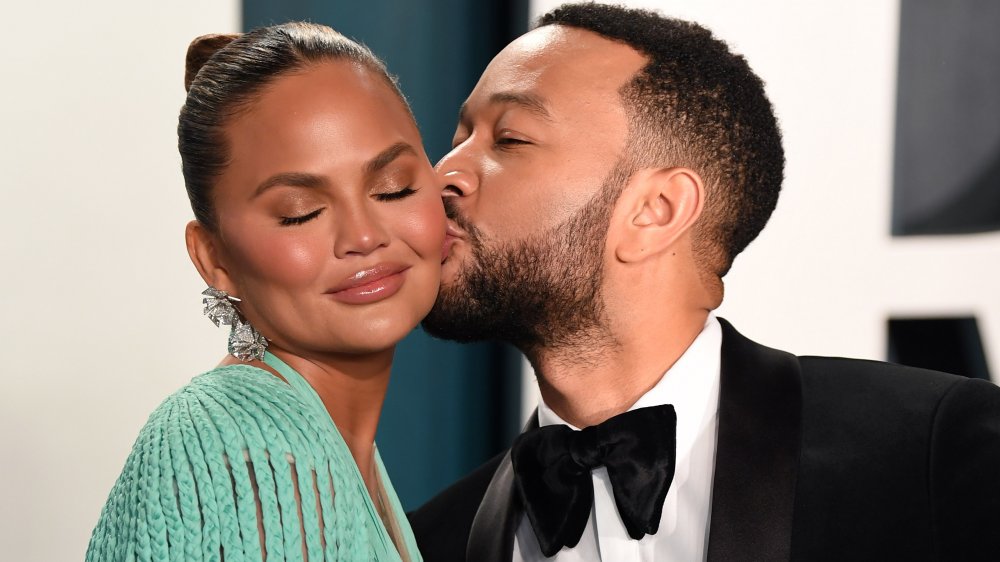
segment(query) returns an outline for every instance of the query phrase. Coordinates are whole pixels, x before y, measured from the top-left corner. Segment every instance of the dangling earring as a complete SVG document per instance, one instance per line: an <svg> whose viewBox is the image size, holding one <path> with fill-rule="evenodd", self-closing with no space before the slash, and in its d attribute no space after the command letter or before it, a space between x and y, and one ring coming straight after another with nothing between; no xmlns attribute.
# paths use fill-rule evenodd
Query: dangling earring
<svg viewBox="0 0 1000 562"><path fill-rule="evenodd" d="M207 298L202 299L205 306L204 313L217 327L223 324L232 326L228 341L228 352L241 361L263 360L268 341L254 328L242 319L239 312L234 303L241 302L238 298L231 296L224 291L209 286L202 294Z"/></svg>

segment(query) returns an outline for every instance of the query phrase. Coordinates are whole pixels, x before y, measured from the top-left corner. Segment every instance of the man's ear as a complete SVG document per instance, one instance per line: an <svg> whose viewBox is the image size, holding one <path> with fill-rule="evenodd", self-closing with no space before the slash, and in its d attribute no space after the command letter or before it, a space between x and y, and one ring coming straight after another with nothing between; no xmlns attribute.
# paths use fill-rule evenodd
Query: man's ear
<svg viewBox="0 0 1000 562"><path fill-rule="evenodd" d="M185 231L186 246L191 260L206 284L235 296L235 286L226 268L220 260L220 251L218 237L209 231L197 220L192 220L187 225Z"/></svg>
<svg viewBox="0 0 1000 562"><path fill-rule="evenodd" d="M678 167L640 170L632 176L620 200L620 209L624 211L621 231L614 249L616 258L623 262L636 262L668 250L680 238L690 230L701 214L705 197L704 183L699 175L691 169Z"/></svg>

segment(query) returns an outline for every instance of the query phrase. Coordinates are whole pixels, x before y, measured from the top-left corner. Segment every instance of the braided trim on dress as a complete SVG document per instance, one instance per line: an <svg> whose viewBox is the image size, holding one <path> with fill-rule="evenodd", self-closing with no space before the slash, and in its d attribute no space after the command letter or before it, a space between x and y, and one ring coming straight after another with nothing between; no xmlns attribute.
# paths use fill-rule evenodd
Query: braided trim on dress
<svg viewBox="0 0 1000 562"><path fill-rule="evenodd" d="M258 523L262 524L268 560L303 560L303 547L309 561L330 560L356 561L374 559L362 490L354 481L352 456L330 420L319 417L286 383L259 369L240 364L216 369L198 377L162 403L149 418L111 492L89 543L86 561L186 561L231 562L263 560Z"/></svg>

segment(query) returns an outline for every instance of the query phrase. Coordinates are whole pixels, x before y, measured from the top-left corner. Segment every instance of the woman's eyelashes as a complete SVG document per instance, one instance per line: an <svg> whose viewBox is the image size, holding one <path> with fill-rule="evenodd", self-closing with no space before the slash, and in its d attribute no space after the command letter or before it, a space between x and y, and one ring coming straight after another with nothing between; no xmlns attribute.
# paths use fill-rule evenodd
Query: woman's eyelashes
<svg viewBox="0 0 1000 562"><path fill-rule="evenodd" d="M373 196L379 201L393 201L403 199L417 192L410 185L397 191L384 193L378 193Z"/></svg>
<svg viewBox="0 0 1000 562"><path fill-rule="evenodd" d="M280 217L280 224L283 226L291 226L305 223L319 216L322 212L324 208L320 208L304 215L288 217L284 216Z"/></svg>
<svg viewBox="0 0 1000 562"><path fill-rule="evenodd" d="M324 210L324 206L306 214L294 216L279 216L279 222L281 226L291 226L303 224L317 218ZM386 202L400 200L414 194L418 191L412 187L408 186L394 191L373 194L374 199L381 202Z"/></svg>

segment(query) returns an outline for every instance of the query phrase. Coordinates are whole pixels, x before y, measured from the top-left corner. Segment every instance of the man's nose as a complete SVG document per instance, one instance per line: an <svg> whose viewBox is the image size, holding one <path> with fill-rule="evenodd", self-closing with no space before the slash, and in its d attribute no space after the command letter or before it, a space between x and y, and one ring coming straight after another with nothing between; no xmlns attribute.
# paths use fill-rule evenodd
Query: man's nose
<svg viewBox="0 0 1000 562"><path fill-rule="evenodd" d="M454 170L445 173L444 176L446 186L442 194L443 197L466 197L472 194L478 190L478 180L474 174L460 170Z"/></svg>
<svg viewBox="0 0 1000 562"><path fill-rule="evenodd" d="M465 197L471 195L479 189L479 179L467 157L462 150L465 144L456 147L437 164L436 169L442 178L444 183L443 197Z"/></svg>

